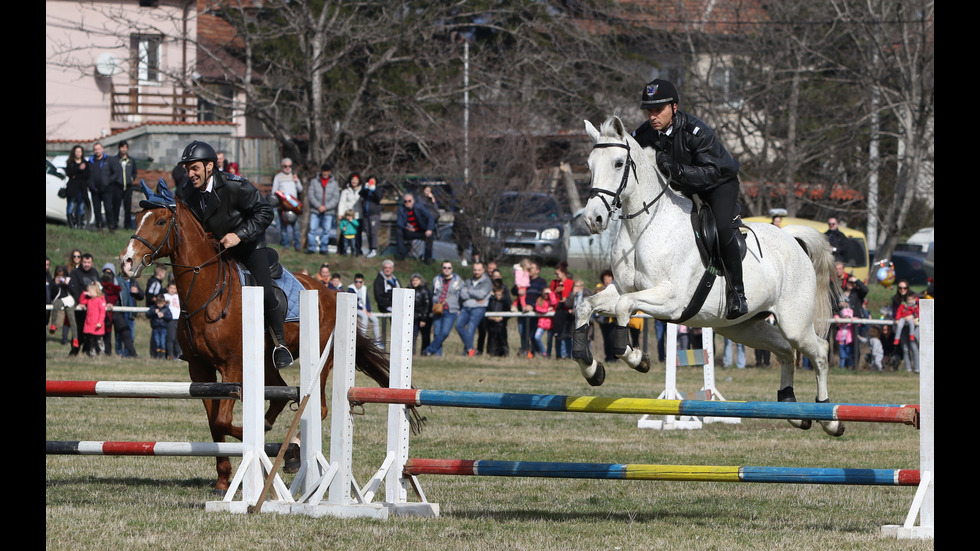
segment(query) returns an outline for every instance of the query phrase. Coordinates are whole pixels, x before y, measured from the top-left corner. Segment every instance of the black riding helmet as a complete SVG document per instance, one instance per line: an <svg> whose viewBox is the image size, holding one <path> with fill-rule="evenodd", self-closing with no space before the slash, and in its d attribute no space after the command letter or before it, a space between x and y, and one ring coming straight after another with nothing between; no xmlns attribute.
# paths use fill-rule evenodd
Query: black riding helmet
<svg viewBox="0 0 980 551"><path fill-rule="evenodd" d="M641 99L641 108L645 110L654 108L665 104L674 103L679 103L679 96L673 84L668 81L660 79L655 79L645 85Z"/></svg>
<svg viewBox="0 0 980 551"><path fill-rule="evenodd" d="M201 141L195 140L185 147L181 157L179 164L184 165L191 162L200 161L206 162L209 161L217 163L217 155L214 149L208 144Z"/></svg>

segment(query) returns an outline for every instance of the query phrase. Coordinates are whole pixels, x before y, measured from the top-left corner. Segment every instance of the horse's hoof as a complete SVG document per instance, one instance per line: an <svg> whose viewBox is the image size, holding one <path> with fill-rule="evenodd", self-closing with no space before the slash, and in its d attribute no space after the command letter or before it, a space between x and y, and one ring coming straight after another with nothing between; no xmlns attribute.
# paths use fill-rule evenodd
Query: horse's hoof
<svg viewBox="0 0 980 551"><path fill-rule="evenodd" d="M283 470L285 473L294 474L300 470L301 462L299 446L295 444L289 444L283 458L284 459Z"/></svg>
<svg viewBox="0 0 980 551"><path fill-rule="evenodd" d="M215 488L212 491L212 495L222 498L226 495L227 491L227 489L223 489Z"/></svg>
<svg viewBox="0 0 980 551"><path fill-rule="evenodd" d="M812 420L796 420L792 419L787 421L794 427L803 430L809 430L812 426Z"/></svg>
<svg viewBox="0 0 980 551"><path fill-rule="evenodd" d="M588 382L590 386L601 386L604 382L605 376L605 372L604 367L602 363L597 362L595 370L592 376L587 378L587 382Z"/></svg>
<svg viewBox="0 0 980 551"><path fill-rule="evenodd" d="M646 373L650 371L651 366L648 355L644 355L638 365L633 368L640 373Z"/></svg>
<svg viewBox="0 0 980 551"><path fill-rule="evenodd" d="M845 431L845 426L843 422L837 422L837 427L834 429L829 428L830 423L824 424L822 426L825 432L830 436L839 437L843 435Z"/></svg>

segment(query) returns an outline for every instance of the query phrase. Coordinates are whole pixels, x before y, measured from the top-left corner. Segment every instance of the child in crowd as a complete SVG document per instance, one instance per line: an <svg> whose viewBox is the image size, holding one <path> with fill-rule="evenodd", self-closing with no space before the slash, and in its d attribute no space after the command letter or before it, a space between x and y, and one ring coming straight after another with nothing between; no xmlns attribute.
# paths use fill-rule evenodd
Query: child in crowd
<svg viewBox="0 0 980 551"><path fill-rule="evenodd" d="M338 272L336 273L332 273L330 279L328 283L328 288L336 291L341 292L345 291L342 282L342 275Z"/></svg>
<svg viewBox="0 0 980 551"><path fill-rule="evenodd" d="M105 352L105 345L104 341L106 313L106 301L98 282L92 282L87 286L86 290L80 297L79 302L86 307L85 321L83 329L83 337L87 343L89 356L102 356Z"/></svg>
<svg viewBox="0 0 980 551"><path fill-rule="evenodd" d="M151 331L150 354L151 358L166 359L167 355L167 342L168 328L172 319L172 315L165 296L161 293L156 296L154 304L149 309L146 314L150 321Z"/></svg>
<svg viewBox="0 0 980 551"><path fill-rule="evenodd" d="M177 339L177 334L178 320L180 313L180 300L178 294L176 282L169 282L163 295L169 307L172 318L168 324L167 343L167 351L168 359L178 360L181 353L180 345Z"/></svg>
<svg viewBox="0 0 980 551"><path fill-rule="evenodd" d="M871 365L872 369L878 372L883 372L884 349L881 339L881 329L877 327L871 327L869 331L869 337L864 337L858 336L860 341L869 345L870 351L867 355L867 359Z"/></svg>
<svg viewBox="0 0 980 551"><path fill-rule="evenodd" d="M348 209L345 213L344 218L340 221L339 226L341 237L338 241L338 249L339 254L347 256L349 250L352 255L358 256L358 252L355 244L355 240L358 235L360 220L354 218L355 214L352 209Z"/></svg>
<svg viewBox="0 0 980 551"><path fill-rule="evenodd" d="M493 283L492 294L488 301L486 322L487 320L487 353L491 356L505 357L509 355L509 346L507 340L507 318L500 316L491 316L492 312L505 312L510 310L502 280L497 279Z"/></svg>
<svg viewBox="0 0 980 551"><path fill-rule="evenodd" d="M526 298L527 287L515 285L516 295L511 306L511 312L526 312L528 307L534 307L528 304ZM532 356L532 352L525 349L525 343L527 339L525 339L526 325L521 318L518 318L518 326L520 337L520 341L522 345L519 355L525 355Z"/></svg>
<svg viewBox="0 0 980 551"><path fill-rule="evenodd" d="M553 317L542 316L538 318L537 330L535 330L534 339L538 349L538 353L543 357L547 357L544 341L542 341L542 337L547 333L549 341L551 335L553 324ZM534 309L539 314L543 314L554 313L557 302L557 298L550 288L545 288L537 300Z"/></svg>
<svg viewBox="0 0 980 551"><path fill-rule="evenodd" d="M838 328L835 339L839 346L840 367L844 367L849 366L854 369L854 362L851 356L852 345L854 334L853 327L853 323L837 323ZM848 303L842 301L840 304L840 313L834 316L835 319L846 318L852 318L854 314Z"/></svg>
<svg viewBox="0 0 980 551"><path fill-rule="evenodd" d="M918 298L916 294L909 291L906 295L905 302L899 305L896 314L896 322L894 344L896 345L900 344L904 329L908 325L908 340L912 341L916 341L917 323L919 313Z"/></svg>

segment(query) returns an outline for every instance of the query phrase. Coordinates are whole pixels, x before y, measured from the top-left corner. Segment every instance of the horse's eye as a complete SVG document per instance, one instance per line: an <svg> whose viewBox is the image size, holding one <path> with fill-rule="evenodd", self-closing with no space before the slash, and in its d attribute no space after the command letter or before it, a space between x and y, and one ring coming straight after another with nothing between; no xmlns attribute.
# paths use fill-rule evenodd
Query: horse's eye
<svg viewBox="0 0 980 551"><path fill-rule="evenodd" d="M167 220L161 218L156 221L156 225L161 226L166 224L167 222Z"/></svg>
<svg viewBox="0 0 980 551"><path fill-rule="evenodd" d="M614 167L618 169L623 167L624 165L624 161L620 160L617 160Z"/></svg>

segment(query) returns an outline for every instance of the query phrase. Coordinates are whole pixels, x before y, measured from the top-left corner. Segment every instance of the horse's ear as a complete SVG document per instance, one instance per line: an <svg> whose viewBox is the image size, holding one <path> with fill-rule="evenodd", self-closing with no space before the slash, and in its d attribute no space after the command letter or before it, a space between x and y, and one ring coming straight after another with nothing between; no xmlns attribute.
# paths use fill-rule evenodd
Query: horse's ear
<svg viewBox="0 0 980 551"><path fill-rule="evenodd" d="M166 184L166 183L161 176L158 181L157 193L160 197L166 201L166 203L171 205L175 204L175 200L173 195Z"/></svg>
<svg viewBox="0 0 980 551"><path fill-rule="evenodd" d="M156 193L150 189L141 178L141 189L147 199L140 201L140 206L144 208L150 208L164 206L171 206L175 205L175 200L173 194L171 193L162 177L158 181Z"/></svg>
<svg viewBox="0 0 980 551"><path fill-rule="evenodd" d="M614 131L618 137L623 138L626 134L625 127L621 120L618 116L612 116L612 127Z"/></svg>
<svg viewBox="0 0 980 551"><path fill-rule="evenodd" d="M585 127L587 132L594 142L598 142L599 136L600 138L600 133L598 129L589 121L585 119Z"/></svg>

